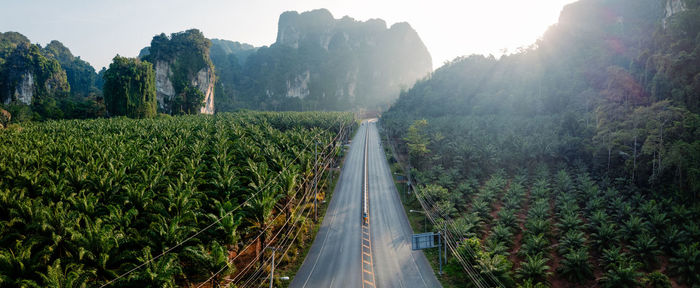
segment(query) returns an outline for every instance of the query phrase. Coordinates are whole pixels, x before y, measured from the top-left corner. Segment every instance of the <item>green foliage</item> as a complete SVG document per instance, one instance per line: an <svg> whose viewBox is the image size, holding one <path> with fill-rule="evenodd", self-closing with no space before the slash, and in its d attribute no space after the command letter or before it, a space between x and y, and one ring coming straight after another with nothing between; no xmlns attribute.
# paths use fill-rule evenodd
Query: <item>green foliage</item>
<svg viewBox="0 0 700 288"><path fill-rule="evenodd" d="M690 244L681 244L679 249L675 250L674 256L670 259L671 275L678 276L681 283L685 283L691 285L697 285L700 281L700 263L700 251L698 242Z"/></svg>
<svg viewBox="0 0 700 288"><path fill-rule="evenodd" d="M519 253L523 256L530 256L543 255L548 252L549 245L549 241L545 238L543 234L539 234L533 235L534 234L529 234L523 239L523 243L520 249Z"/></svg>
<svg viewBox="0 0 700 288"><path fill-rule="evenodd" d="M255 247L254 238L269 223L269 236L262 244L279 243L278 232L298 229L309 222L299 215L312 210L297 193L310 185L314 159L313 145L317 140L325 147L356 123L351 113L277 113L241 112L206 116L159 117L155 119L129 119L124 117L108 119L35 122L23 123L21 131L0 128L0 201L0 287L90 287L102 285L148 260L152 262L110 285L114 287L179 287L201 282L223 267L230 273L241 270L240 261L227 266L231 252L256 257L255 249L243 251L244 246ZM287 257L294 257L303 239L294 242ZM213 223L212 227L186 243L182 241ZM179 243L185 243L161 258L153 258ZM332 158L339 150L327 149L323 151ZM301 207L295 214L284 207ZM281 225L283 217L289 217L289 224ZM221 281L230 274L219 276Z"/></svg>
<svg viewBox="0 0 700 288"><path fill-rule="evenodd" d="M185 85L185 87L180 93L176 95L171 104L172 113L173 115L194 114L199 114L201 109L204 105L205 95L198 88L189 85Z"/></svg>
<svg viewBox="0 0 700 288"><path fill-rule="evenodd" d="M99 93L99 89L96 87L96 83L98 75L93 67L88 63L82 60L79 56L75 57L68 48L64 46L60 41L53 40L42 50L44 54L57 60L66 73L68 83L70 83L71 95L76 98L80 97L85 98L91 94Z"/></svg>
<svg viewBox="0 0 700 288"><path fill-rule="evenodd" d="M611 288L628 288L639 287L640 283L638 279L644 274L636 271L637 268L635 263L625 262L620 262L609 265L607 270L603 276L599 281L600 287Z"/></svg>
<svg viewBox="0 0 700 288"><path fill-rule="evenodd" d="M427 120L423 119L417 120L409 127L406 137L404 139L406 142L408 149L409 155L419 163L430 151L427 147L429 143L429 139L426 133L425 129L427 128L428 124Z"/></svg>
<svg viewBox="0 0 700 288"><path fill-rule="evenodd" d="M658 247L658 244L655 237L652 236L647 233L643 233L633 240L631 244L630 249L632 253L639 262L642 263L645 268L649 269L654 268L657 262L657 255L661 252Z"/></svg>
<svg viewBox="0 0 700 288"><path fill-rule="evenodd" d="M617 227L614 223L602 223L600 226L596 227L594 232L591 234L591 238L594 245L600 252L604 249L616 246L620 238Z"/></svg>
<svg viewBox="0 0 700 288"><path fill-rule="evenodd" d="M648 274L642 278L642 284L646 286L644 287L657 288L671 288L672 284L669 278L664 274L658 271L654 271L654 272Z"/></svg>
<svg viewBox="0 0 700 288"><path fill-rule="evenodd" d="M164 111L171 115L192 114L198 114L201 108L204 104L205 94L194 86L198 80L198 74L202 69L206 69L209 73L214 74L214 66L209 56L211 44L210 40L204 37L203 33L196 29L192 29L185 31L171 34L169 37L162 33L153 37L148 55L144 55L142 59L157 65L160 61L166 63L171 69L170 81L172 82L174 90L174 99L164 99Z"/></svg>
<svg viewBox="0 0 700 288"><path fill-rule="evenodd" d="M65 71L61 69L60 64L55 59L45 56L38 45L20 42L6 55L0 68L0 100L9 102L12 101L20 101L14 95L16 90L21 88L20 85L27 85L33 83L26 92L31 93L33 99L28 99L32 103L24 103L30 105L34 104L34 99L41 99L46 100L66 97L70 91L70 87L67 81Z"/></svg>
<svg viewBox="0 0 700 288"><path fill-rule="evenodd" d="M522 239L516 255L522 268L526 261L550 257L552 247L561 259L553 267L569 287L604 273L598 284L604 287L635 287L640 285L642 273L656 270L662 259L670 259L668 267L659 267L680 282L697 284L693 245L700 237L698 206L700 113L700 61L700 22L698 1L683 1L687 9L665 19L664 1L646 0L626 0L610 1L582 0L564 7L557 24L553 26L532 46L502 57L473 55L455 59L401 93L397 102L381 116L387 138L397 140L398 151L408 155L417 183L425 185L444 183L443 187L460 187L462 182L477 180L482 188L471 192L458 208L460 214L478 218L489 233L476 234L487 239L486 252L500 251L499 243L510 243L507 232L514 232L512 239ZM491 180L502 171L507 175L527 175L532 179L510 181L513 195ZM522 277L527 285L535 285L545 280ZM524 217L522 229L512 214ZM526 193L516 192L524 185ZM427 123L419 130L416 123Z"/></svg>
<svg viewBox="0 0 700 288"><path fill-rule="evenodd" d="M107 109L112 116L127 116L133 118L150 118L156 116L156 98L155 75L151 63L133 58L128 58L116 56L104 76L105 78L104 92Z"/></svg>
<svg viewBox="0 0 700 288"><path fill-rule="evenodd" d="M525 259L521 264L521 265L516 271L518 278L523 279L534 282L538 282L547 283L547 277L552 274L549 270L550 270L550 266L547 265L548 259L540 255L535 255L533 256L527 255Z"/></svg>
<svg viewBox="0 0 700 288"><path fill-rule="evenodd" d="M79 57L74 57L69 50L58 41L51 41L43 50L40 46L31 44L29 40L21 34L13 32L0 33L0 102L8 102L6 109L11 110L16 116L12 122L68 118L89 118L104 117L105 113L100 91L96 86L97 76L93 68Z"/></svg>
<svg viewBox="0 0 700 288"><path fill-rule="evenodd" d="M593 274L592 268L589 262L589 254L585 248L580 248L576 249L570 249L564 256L557 271L568 280L572 282L578 283L591 278Z"/></svg>

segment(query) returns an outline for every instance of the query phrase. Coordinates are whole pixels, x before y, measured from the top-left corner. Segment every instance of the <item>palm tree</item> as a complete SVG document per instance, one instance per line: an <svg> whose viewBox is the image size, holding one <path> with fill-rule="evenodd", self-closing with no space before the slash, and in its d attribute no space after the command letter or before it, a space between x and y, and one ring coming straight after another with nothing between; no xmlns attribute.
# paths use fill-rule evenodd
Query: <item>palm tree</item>
<svg viewBox="0 0 700 288"><path fill-rule="evenodd" d="M619 245L614 247L603 249L600 259L601 259L602 263L601 262L603 268L606 268L617 263L625 262L625 261L629 262L630 258L628 254L620 249Z"/></svg>
<svg viewBox="0 0 700 288"><path fill-rule="evenodd" d="M603 223L607 223L609 218L608 215L605 210L595 210L590 216L589 221L589 225L593 227L597 227L602 225Z"/></svg>
<svg viewBox="0 0 700 288"><path fill-rule="evenodd" d="M623 238L628 241L635 238L638 234L642 233L647 225L647 223L642 218L632 214L628 220L624 222L622 226Z"/></svg>
<svg viewBox="0 0 700 288"><path fill-rule="evenodd" d="M508 244L512 243L513 239L513 232L512 232L510 227L506 226L503 226L499 224L499 225L494 226L491 232L491 236L490 239L494 239L495 241L504 243Z"/></svg>
<svg viewBox="0 0 700 288"><path fill-rule="evenodd" d="M699 243L697 242L691 244L681 244L669 261L672 274L678 277L680 283L692 284L696 284L700 283L700 265L700 254Z"/></svg>
<svg viewBox="0 0 700 288"><path fill-rule="evenodd" d="M641 262L644 268L651 269L657 262L656 256L661 252L658 247L655 237L652 236L645 232L639 235L636 239L632 241L632 245L630 246L630 250L637 260Z"/></svg>
<svg viewBox="0 0 700 288"><path fill-rule="evenodd" d="M518 220L518 219L515 213L515 210L507 209L501 209L498 213L498 221L500 224L513 229L519 229Z"/></svg>
<svg viewBox="0 0 700 288"><path fill-rule="evenodd" d="M182 269L175 254L171 253L157 259L153 260L150 247L145 247L142 251L142 256L137 257L137 262L142 263L151 260L145 267L131 274L124 280L120 280L125 286L122 287L159 287L172 288L177 287L176 281L178 275L182 274Z"/></svg>
<svg viewBox="0 0 700 288"><path fill-rule="evenodd" d="M473 266L475 266L485 279L489 279L486 275L492 275L505 286L509 287L513 285L513 281L510 275L510 272L512 265L505 256L496 254L492 255L486 254L484 255L480 255L477 260L477 264ZM497 283L491 283L494 285Z"/></svg>
<svg viewBox="0 0 700 288"><path fill-rule="evenodd" d="M596 228L595 232L590 235L595 248L599 251L612 247L617 245L619 238L618 229L614 223L605 222Z"/></svg>
<svg viewBox="0 0 700 288"><path fill-rule="evenodd" d="M684 230L678 228L678 225L672 224L667 226L663 233L661 233L660 238L661 246L665 252L672 255L673 250L683 243L687 243L688 239L688 233Z"/></svg>
<svg viewBox="0 0 700 288"><path fill-rule="evenodd" d="M524 238L523 243L520 248L519 254L523 256L527 256L528 255L532 256L540 254L543 254L547 252L549 246L549 242L546 237L542 234L533 235L529 234Z"/></svg>
<svg viewBox="0 0 700 288"><path fill-rule="evenodd" d="M540 200L535 200L535 201L531 206L528 212L528 219L545 219L549 217L550 215L550 208L549 203L547 199L538 199ZM535 199L537 198L532 198Z"/></svg>
<svg viewBox="0 0 700 288"><path fill-rule="evenodd" d="M560 261L560 265L557 271L562 274L565 278L572 282L577 282L577 283L590 278L593 275L591 267L588 260L589 256L585 248L581 248L574 250L569 250L569 252L564 255L562 260Z"/></svg>
<svg viewBox="0 0 700 288"><path fill-rule="evenodd" d="M277 192L278 184L273 182L273 176L269 174L265 163L256 163L249 159L248 163L250 171L253 173L253 180L250 185L255 192L257 194L248 200L246 207L246 219L252 228L260 235L259 239L260 245L256 245L256 254L259 255L264 251L260 250L267 245L267 237L270 233L271 229L269 229L271 224L273 211L279 200L286 196ZM261 264L265 257L260 257Z"/></svg>
<svg viewBox="0 0 700 288"><path fill-rule="evenodd" d="M0 286L5 287L41 287L33 280L35 277L35 271L38 271L41 264L39 260L40 255L38 255L32 251L35 244L31 243L24 243L21 241L17 241L13 248L0 250L0 278Z"/></svg>
<svg viewBox="0 0 700 288"><path fill-rule="evenodd" d="M548 278L552 273L548 271L552 268L546 264L550 260L538 254L533 256L527 255L525 261L521 262L521 266L516 270L517 277L520 279L526 279L529 281L541 282L546 283Z"/></svg>
<svg viewBox="0 0 700 288"><path fill-rule="evenodd" d="M506 243L500 241L493 238L488 238L484 243L484 250L492 254L496 254L500 255L507 256L511 253L508 252L509 248Z"/></svg>
<svg viewBox="0 0 700 288"><path fill-rule="evenodd" d="M457 235L455 236L460 239L474 237L476 237L480 229L479 224L481 220L479 219L473 219L468 214L461 217L455 219L452 224L453 229ZM478 218L478 216L475 217Z"/></svg>
<svg viewBox="0 0 700 288"><path fill-rule="evenodd" d="M184 262L192 265L188 268L193 273L186 273L192 275L206 275L208 278L218 272L215 277L211 279L212 287L216 287L222 277L231 273L235 268L232 261L229 261L227 249L216 241L212 241L207 249L202 244L192 248L192 246L185 248L181 258Z"/></svg>
<svg viewBox="0 0 700 288"><path fill-rule="evenodd" d="M649 226L650 230L656 232L654 233L659 233L663 231L668 224L670 223L670 219L668 218L666 213L657 211L658 210L653 210L655 211L650 214L649 215Z"/></svg>
<svg viewBox="0 0 700 288"><path fill-rule="evenodd" d="M62 268L60 259L56 259L52 265L48 266L46 273L39 273L45 287L68 288L85 288L89 282L90 278L96 277L95 270L84 270L82 265L71 263Z"/></svg>
<svg viewBox="0 0 700 288"><path fill-rule="evenodd" d="M89 265L96 268L96 272L99 277L112 278L118 275L116 268L118 261L118 252L119 244L124 237L123 232L108 224L104 224L100 218L94 221L86 221L86 225L80 232L73 235L76 240L78 248L78 256L80 260Z"/></svg>
<svg viewBox="0 0 700 288"><path fill-rule="evenodd" d="M645 287L654 288L671 288L672 284L669 278L665 275L659 271L655 271L651 273L650 273L643 277L641 282L643 283Z"/></svg>
<svg viewBox="0 0 700 288"><path fill-rule="evenodd" d="M627 261L622 261L609 266L608 270L607 270L603 276L599 281L600 285L605 288L632 288L641 286L638 280L642 275L642 273L636 271L638 265L635 263L631 263Z"/></svg>
<svg viewBox="0 0 700 288"><path fill-rule="evenodd" d="M583 221L579 218L577 213L569 212L567 212L562 215L557 226L558 227L560 231L566 232L579 229L583 226ZM569 210L564 210L567 211Z"/></svg>
<svg viewBox="0 0 700 288"><path fill-rule="evenodd" d="M472 204L472 212L477 213L478 216L484 219L490 219L490 207L489 203L483 200L479 199L476 199Z"/></svg>
<svg viewBox="0 0 700 288"><path fill-rule="evenodd" d="M550 224L549 220L545 219L529 219L525 224L525 229L528 233L536 235L541 234L545 235L549 235L550 233Z"/></svg>
<svg viewBox="0 0 700 288"><path fill-rule="evenodd" d="M547 288L550 287L546 284L541 282L534 282L534 284L532 279L527 279L521 284L517 284L516 288Z"/></svg>
<svg viewBox="0 0 700 288"><path fill-rule="evenodd" d="M559 254L566 254L570 250L576 250L584 246L586 239L583 232L575 231L577 230L571 230L565 234L564 237L559 240L558 249Z"/></svg>

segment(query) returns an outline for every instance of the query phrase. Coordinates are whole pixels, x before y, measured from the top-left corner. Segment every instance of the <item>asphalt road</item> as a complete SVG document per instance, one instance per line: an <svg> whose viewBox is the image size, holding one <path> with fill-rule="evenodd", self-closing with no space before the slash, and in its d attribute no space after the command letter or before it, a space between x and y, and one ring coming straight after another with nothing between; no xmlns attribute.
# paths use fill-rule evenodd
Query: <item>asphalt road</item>
<svg viewBox="0 0 700 288"><path fill-rule="evenodd" d="M370 206L371 247L376 287L440 287L432 269L421 251L412 251L410 245L411 229L392 180L389 167L379 142L378 132L374 123L365 121L354 138L344 164L330 204L318 233L304 262L289 287L362 287L361 212L365 136L368 128L368 163Z"/></svg>
<svg viewBox="0 0 700 288"><path fill-rule="evenodd" d="M362 283L361 274L361 197L362 177L363 171L365 131L366 127L362 125L351 143L351 147L341 170L340 178L336 186L330 203L319 231L302 265L291 282L290 287L361 287Z"/></svg>
<svg viewBox="0 0 700 288"><path fill-rule="evenodd" d="M370 214L374 269L377 287L441 287L441 286L422 251L411 251L411 239L412 231L392 178L391 171L380 143L377 128L375 122L370 122L368 137L368 159L370 207Z"/></svg>

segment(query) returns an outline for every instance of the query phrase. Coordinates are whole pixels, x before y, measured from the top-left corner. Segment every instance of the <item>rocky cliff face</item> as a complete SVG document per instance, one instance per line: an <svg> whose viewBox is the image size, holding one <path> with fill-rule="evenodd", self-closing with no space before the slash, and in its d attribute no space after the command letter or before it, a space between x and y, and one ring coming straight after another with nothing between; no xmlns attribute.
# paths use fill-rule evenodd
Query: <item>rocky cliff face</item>
<svg viewBox="0 0 700 288"><path fill-rule="evenodd" d="M196 81L191 82L192 85L197 87L205 96L204 103L203 107L200 109L200 113L205 114L214 114L214 93L215 77L213 72L211 68L207 67L200 70L197 75Z"/></svg>
<svg viewBox="0 0 700 288"><path fill-rule="evenodd" d="M156 91L156 96L159 110L166 110L166 102L172 101L175 95L175 91L171 80L172 74L170 67L170 63L166 61L157 61L155 65Z"/></svg>
<svg viewBox="0 0 700 288"><path fill-rule="evenodd" d="M235 87L237 91L225 95L236 101L230 106L257 109L294 110L318 109L323 110L345 110L357 108L373 108L387 105L397 98L401 88L409 86L432 71L432 59L421 39L408 23L398 23L388 27L382 19L372 19L365 21L357 21L347 16L336 20L328 10L322 9L301 13L291 11L283 13L279 18L276 42L269 47L262 47L250 55L237 73L233 73L232 80L222 79L224 87Z"/></svg>
<svg viewBox="0 0 700 288"><path fill-rule="evenodd" d="M14 98L18 101L24 104L29 105L31 104L33 98L34 84L34 78L32 74L28 71L21 75L21 79L13 94Z"/></svg>
<svg viewBox="0 0 700 288"><path fill-rule="evenodd" d="M193 113L214 114L214 100L215 78L214 66L210 58L211 41L205 38L199 30L192 29L182 32L174 33L168 36L163 33L154 37L150 46L141 51L141 58L155 64L156 96L159 111L170 114ZM189 94L196 90L191 88L198 90L203 96L202 102L198 103L199 96Z"/></svg>
<svg viewBox="0 0 700 288"><path fill-rule="evenodd" d="M57 60L43 54L39 46L25 42L18 42L13 45L9 45L2 43L3 52L0 56L0 102L6 105L15 102L19 104L32 105L36 98L46 99L66 96L70 92L70 87L66 79L66 73L61 67ZM0 34L0 42L5 35Z"/></svg>
<svg viewBox="0 0 700 288"><path fill-rule="evenodd" d="M682 12L687 10L685 3L681 0L668 0L666 1L665 10L665 18L664 18L662 23L664 28L666 27L668 18L669 18L675 14Z"/></svg>
<svg viewBox="0 0 700 288"><path fill-rule="evenodd" d="M156 81L156 93L159 110L168 111L169 107L166 105L175 99L176 94L172 79L173 75L172 62L162 61L156 61L155 69ZM189 79L189 84L199 90L205 95L204 104L200 111L203 114L214 114L214 89L215 79L213 71L208 67L199 70L196 74L196 76Z"/></svg>
<svg viewBox="0 0 700 288"><path fill-rule="evenodd" d="M20 77L17 85L10 90L6 95L10 95L10 97L6 97L3 102L6 105L10 104L13 100L26 105L31 105L32 100L34 95L34 76L28 71L23 73L19 73Z"/></svg>
<svg viewBox="0 0 700 288"><path fill-rule="evenodd" d="M300 59L312 59L300 65L299 72L291 73L287 79L286 91L278 93L290 97L311 98L320 103L327 103L334 109L358 107L367 107L386 104L397 98L401 87L408 87L418 79L425 76L432 71L432 60L421 39L408 23L397 23L388 28L382 19L372 19L364 22L356 21L348 16L335 20L328 10L322 9L303 13L291 12L284 12L279 18L277 41L274 45L285 46L295 50ZM344 108L340 105L351 105Z"/></svg>

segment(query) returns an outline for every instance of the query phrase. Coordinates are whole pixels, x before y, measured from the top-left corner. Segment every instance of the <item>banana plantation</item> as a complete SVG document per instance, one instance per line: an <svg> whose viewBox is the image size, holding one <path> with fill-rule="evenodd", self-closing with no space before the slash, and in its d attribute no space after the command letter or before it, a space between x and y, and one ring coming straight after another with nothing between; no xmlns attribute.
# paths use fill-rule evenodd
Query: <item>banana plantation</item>
<svg viewBox="0 0 700 288"><path fill-rule="evenodd" d="M341 151L339 143L357 125L351 113L272 113L246 111L205 116L165 117L139 120L120 118L74 121L29 122L16 129L0 130L0 287L169 287L188 286L213 287L247 281L269 268L270 246L279 247L275 265L284 265L296 259L299 249L311 236L314 180L320 180ZM318 181L319 191L328 183Z"/></svg>

